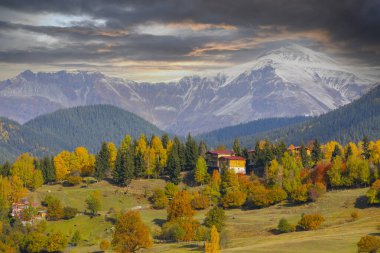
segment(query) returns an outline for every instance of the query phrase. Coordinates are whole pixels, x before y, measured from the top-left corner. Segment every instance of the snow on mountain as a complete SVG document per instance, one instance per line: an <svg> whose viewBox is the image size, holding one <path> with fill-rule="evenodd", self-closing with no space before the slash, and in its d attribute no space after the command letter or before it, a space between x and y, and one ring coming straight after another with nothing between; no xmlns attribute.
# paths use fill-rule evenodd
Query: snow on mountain
<svg viewBox="0 0 380 253"><path fill-rule="evenodd" d="M26 71L15 77L0 83L0 114L23 123L39 115L61 108L93 104L111 104L135 113L164 129L177 134L198 133L261 118L303 115L319 115L344 105L360 97L377 84L379 80L353 71L354 67L345 67L326 55L298 45L291 45L268 52L251 62L222 71L222 73L207 77L195 76L185 77L177 82L165 83L139 83L118 78L109 77L97 72L75 71L77 72L36 73Z"/></svg>

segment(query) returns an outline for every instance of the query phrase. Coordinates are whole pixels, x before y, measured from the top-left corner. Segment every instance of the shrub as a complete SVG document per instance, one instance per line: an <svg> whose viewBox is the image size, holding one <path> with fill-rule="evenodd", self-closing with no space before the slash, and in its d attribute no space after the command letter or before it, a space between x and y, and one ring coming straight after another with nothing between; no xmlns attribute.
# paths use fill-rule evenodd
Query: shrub
<svg viewBox="0 0 380 253"><path fill-rule="evenodd" d="M200 210L206 209L209 205L209 200L207 196L203 194L199 193L195 193L193 198L191 202L192 207L195 209Z"/></svg>
<svg viewBox="0 0 380 253"><path fill-rule="evenodd" d="M358 211L353 211L351 214L351 216L352 220L356 220L359 219L359 215Z"/></svg>
<svg viewBox="0 0 380 253"><path fill-rule="evenodd" d="M76 230L72 237L70 241L70 244L73 246L77 246L81 239L81 238L80 234L78 230Z"/></svg>
<svg viewBox="0 0 380 253"><path fill-rule="evenodd" d="M325 220L323 216L319 214L310 214L308 215L303 215L301 219L298 223L298 225L301 229L306 230L317 230Z"/></svg>
<svg viewBox="0 0 380 253"><path fill-rule="evenodd" d="M369 204L380 204L380 179L377 179L372 185L370 189L368 190L366 194L367 202Z"/></svg>
<svg viewBox="0 0 380 253"><path fill-rule="evenodd" d="M179 190L178 186L173 183L167 183L165 186L165 193L168 198L172 198L176 195Z"/></svg>
<svg viewBox="0 0 380 253"><path fill-rule="evenodd" d="M71 176L67 177L67 182L66 180L67 185L72 186L77 185L81 183L82 179L80 176Z"/></svg>
<svg viewBox="0 0 380 253"><path fill-rule="evenodd" d="M78 209L71 207L64 207L63 210L63 219L71 219L75 217L78 212Z"/></svg>
<svg viewBox="0 0 380 253"><path fill-rule="evenodd" d="M58 220L62 218L64 214L63 207L62 209L61 203L59 199L53 198L55 199L50 200L49 204L48 202L47 213L48 213L47 215L49 220Z"/></svg>
<svg viewBox="0 0 380 253"><path fill-rule="evenodd" d="M376 236L372 236L368 235L367 236L363 236L357 244L358 248L358 253L376 253L380 248L380 238Z"/></svg>
<svg viewBox="0 0 380 253"><path fill-rule="evenodd" d="M295 226L289 223L286 219L282 218L279 222L277 228L279 232L283 233L287 233L295 231Z"/></svg>
<svg viewBox="0 0 380 253"><path fill-rule="evenodd" d="M47 207L49 204L50 203L55 199L54 197L50 195L46 195L44 199L41 203L41 205Z"/></svg>
<svg viewBox="0 0 380 253"><path fill-rule="evenodd" d="M111 245L110 242L106 240L102 240L99 245L100 249L103 251L105 251L110 248Z"/></svg>
<svg viewBox="0 0 380 253"><path fill-rule="evenodd" d="M210 236L210 232L208 228L203 226L199 226L196 232L196 234L194 240L197 241L204 241L208 240Z"/></svg>
<svg viewBox="0 0 380 253"><path fill-rule="evenodd" d="M233 190L235 191L229 191L223 196L222 201L223 207L228 208L241 207L244 203L246 200L247 195L243 191L237 190Z"/></svg>
<svg viewBox="0 0 380 253"><path fill-rule="evenodd" d="M225 225L226 217L224 210L222 208L215 206L214 208L210 209L206 215L204 222L205 225L210 228L214 225L217 229L218 231L222 231Z"/></svg>
<svg viewBox="0 0 380 253"><path fill-rule="evenodd" d="M153 208L158 209L163 209L167 207L169 201L165 194L163 190L159 189L156 189L154 192L152 199L153 203Z"/></svg>
<svg viewBox="0 0 380 253"><path fill-rule="evenodd" d="M177 242L181 240L185 235L186 232L185 231L178 223L168 222L164 224L162 228L162 235L163 239L164 239Z"/></svg>
<svg viewBox="0 0 380 253"><path fill-rule="evenodd" d="M308 201L308 186L304 184L302 184L297 186L296 186L292 192L291 191L290 198L293 203L303 203Z"/></svg>

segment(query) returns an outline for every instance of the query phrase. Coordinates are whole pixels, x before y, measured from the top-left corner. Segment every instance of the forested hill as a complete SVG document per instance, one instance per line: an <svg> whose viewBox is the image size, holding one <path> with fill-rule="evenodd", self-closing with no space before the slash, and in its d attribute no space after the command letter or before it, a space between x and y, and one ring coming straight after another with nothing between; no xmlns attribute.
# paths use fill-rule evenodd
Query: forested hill
<svg viewBox="0 0 380 253"><path fill-rule="evenodd" d="M303 122L309 119L309 117L299 116L298 117L284 118L274 118L262 119L253 121L246 123L228 127L223 128L206 133L196 136L197 139L206 141L207 145L211 147L217 147L220 143L228 146L232 146L234 138L244 139L249 138L263 132L269 131L269 130L281 128Z"/></svg>
<svg viewBox="0 0 380 253"><path fill-rule="evenodd" d="M251 146L256 139L283 140L287 143L299 144L302 142L307 143L307 141L317 138L320 142L325 142L335 140L343 144L351 141L356 142L361 140L365 134L371 139L380 139L380 84L361 98L351 103L333 111L296 125L245 137L240 139L243 145Z"/></svg>
<svg viewBox="0 0 380 253"><path fill-rule="evenodd" d="M22 125L4 118L0 119L0 129L6 138L0 138L0 161L4 161L5 159L12 160L21 152L29 152L39 156L47 154L59 152L64 149L71 150L78 146L85 146L89 151L94 153L98 151L101 145L102 141L113 141L117 146L126 134L128 134L137 139L142 133L149 137L153 134L161 136L163 132L157 127L136 115L122 109L108 105L91 105L59 110L55 112L38 117Z"/></svg>

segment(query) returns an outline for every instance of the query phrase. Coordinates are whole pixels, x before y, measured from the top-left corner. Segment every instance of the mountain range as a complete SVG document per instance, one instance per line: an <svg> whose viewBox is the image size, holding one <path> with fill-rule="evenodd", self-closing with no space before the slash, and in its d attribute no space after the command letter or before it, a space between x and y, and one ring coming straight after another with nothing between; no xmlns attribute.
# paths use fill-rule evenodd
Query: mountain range
<svg viewBox="0 0 380 253"><path fill-rule="evenodd" d="M362 97L349 104L327 113L319 116L311 117L282 118L258 120L243 124L219 129L196 137L215 147L221 143L231 148L235 137L238 137L242 145L253 148L256 141L266 139L274 142L283 140L288 144L300 145L301 143L305 144L312 140L317 139L322 143L330 141L337 141L343 144L350 142L356 142L361 141L365 135L371 140L376 140L380 138L380 86L377 86Z"/></svg>
<svg viewBox="0 0 380 253"><path fill-rule="evenodd" d="M345 67L325 54L297 45L290 45L267 52L251 62L231 68L214 75L185 77L176 82L156 83L136 82L107 76L99 72L76 71L72 72L61 71L52 73L25 71L13 78L0 82L0 115L22 123L26 122L40 115L60 109L84 105L107 104L116 106L136 114L167 132L183 135L188 133L197 134L228 126L265 118L302 116L316 116L343 106L362 96L379 83L376 79Z"/></svg>

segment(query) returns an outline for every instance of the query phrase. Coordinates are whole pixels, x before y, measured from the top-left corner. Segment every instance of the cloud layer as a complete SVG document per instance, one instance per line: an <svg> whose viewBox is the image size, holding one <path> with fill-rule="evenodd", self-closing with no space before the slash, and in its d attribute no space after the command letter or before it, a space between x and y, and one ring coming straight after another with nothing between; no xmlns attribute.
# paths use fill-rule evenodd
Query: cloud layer
<svg viewBox="0 0 380 253"><path fill-rule="evenodd" d="M165 80L178 77L205 69L219 68L245 62L251 60L263 51L286 43L295 42L334 54L345 61L379 66L380 62L380 0L343 0L339 1L319 0L206 0L169 0L165 1L143 0L136 1L98 0L79 1L75 0L60 1L56 0L43 1L33 0L2 0L0 4L0 64L3 70L0 77L4 77L27 66L36 70L69 68L94 69L140 80Z"/></svg>

